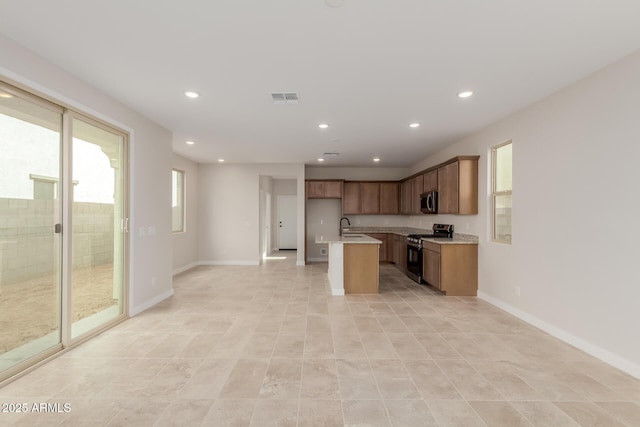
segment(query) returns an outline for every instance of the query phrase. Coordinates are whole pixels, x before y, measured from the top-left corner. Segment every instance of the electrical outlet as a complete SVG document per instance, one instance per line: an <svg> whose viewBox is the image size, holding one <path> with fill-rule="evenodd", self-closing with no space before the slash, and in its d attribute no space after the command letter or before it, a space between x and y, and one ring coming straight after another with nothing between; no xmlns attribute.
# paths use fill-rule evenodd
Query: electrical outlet
<svg viewBox="0 0 640 427"><path fill-rule="evenodd" d="M322 218L320 221L321 226L322 225L324 224L324 220Z"/></svg>

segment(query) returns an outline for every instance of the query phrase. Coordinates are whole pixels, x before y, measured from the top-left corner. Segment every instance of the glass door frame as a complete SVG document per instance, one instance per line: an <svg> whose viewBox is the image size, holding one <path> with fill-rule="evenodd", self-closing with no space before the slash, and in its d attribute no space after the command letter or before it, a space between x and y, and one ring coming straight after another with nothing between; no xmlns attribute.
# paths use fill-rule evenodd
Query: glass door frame
<svg viewBox="0 0 640 427"><path fill-rule="evenodd" d="M57 255L55 260L58 270L55 274L56 278L58 313L58 326L59 342L48 348L23 360L4 371L0 372L0 384L5 380L18 374L64 350L64 325L62 321L62 294L64 286L62 261L63 257L63 245L64 233L56 231L56 224L62 223L65 211L64 190L61 185L57 186L57 199L55 205L55 209L58 213L54 220L52 234L59 235L55 244L57 251ZM60 126L58 181L59 184L63 181L64 119L65 108L18 87L3 79L1 79L0 86L2 91L23 99L37 106L60 114L61 119Z"/></svg>
<svg viewBox="0 0 640 427"><path fill-rule="evenodd" d="M65 109L63 116L63 160L63 166L64 200L64 209L62 217L63 236L62 269L62 344L64 348L71 347L87 340L101 332L128 318L129 296L129 232L128 228L129 218L129 136L128 132L73 110ZM122 153L122 212L121 225L123 244L122 263L122 283L121 298L122 312L116 317L80 335L73 337L72 332L73 319L72 314L73 260L73 217L72 213L73 195L73 128L72 123L75 118L105 131L114 133L122 137L123 148Z"/></svg>
<svg viewBox="0 0 640 427"><path fill-rule="evenodd" d="M56 205L58 213L55 224L61 224L61 230L54 233L59 235L57 244L58 250L57 264L59 269L57 273L59 338L59 343L22 361L0 373L0 386L12 380L49 359L91 338L125 320L129 317L130 240L129 225L130 201L130 135L128 131L108 122L80 112L57 100L51 99L0 75L0 87L4 91L61 114L59 179L57 188L58 199ZM71 335L72 320L71 309L73 258L72 254L73 246L72 218L73 190L73 134L71 125L73 117L122 137L122 223L122 281L121 300L122 312L116 317L74 338Z"/></svg>

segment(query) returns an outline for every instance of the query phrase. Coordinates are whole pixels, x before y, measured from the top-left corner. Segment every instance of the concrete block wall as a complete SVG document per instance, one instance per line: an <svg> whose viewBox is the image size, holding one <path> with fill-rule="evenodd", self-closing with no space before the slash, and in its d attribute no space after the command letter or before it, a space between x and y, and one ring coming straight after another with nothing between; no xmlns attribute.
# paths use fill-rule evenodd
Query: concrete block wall
<svg viewBox="0 0 640 427"><path fill-rule="evenodd" d="M0 198L0 283L5 284L35 279L53 273L59 258L59 249L58 240L53 232L53 227L57 203L53 200L35 200ZM113 204L74 203L74 222L73 259L74 267L85 267L113 262Z"/></svg>

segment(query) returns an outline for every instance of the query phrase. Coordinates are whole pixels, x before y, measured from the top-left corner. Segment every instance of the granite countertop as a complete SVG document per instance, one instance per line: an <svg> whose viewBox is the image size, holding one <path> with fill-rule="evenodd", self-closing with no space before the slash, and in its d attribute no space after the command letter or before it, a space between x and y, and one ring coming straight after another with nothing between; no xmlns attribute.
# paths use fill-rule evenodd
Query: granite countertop
<svg viewBox="0 0 640 427"><path fill-rule="evenodd" d="M351 244L379 244L383 243L379 240L363 234L357 233L346 233L342 236L334 235L321 235L319 234L315 236L315 243L320 244L336 243Z"/></svg>
<svg viewBox="0 0 640 427"><path fill-rule="evenodd" d="M410 234L428 234L432 233L432 230L407 227L351 227L343 230L343 235L355 233L359 234L366 233L396 234L406 237ZM452 239L442 239L424 238L421 240L428 242L440 244L478 244L479 241L478 236L458 233L454 233Z"/></svg>

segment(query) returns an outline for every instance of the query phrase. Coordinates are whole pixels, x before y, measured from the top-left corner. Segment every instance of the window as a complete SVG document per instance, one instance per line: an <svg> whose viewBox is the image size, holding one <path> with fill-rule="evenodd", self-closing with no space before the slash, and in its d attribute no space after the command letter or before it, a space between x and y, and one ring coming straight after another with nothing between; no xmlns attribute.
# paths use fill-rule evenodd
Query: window
<svg viewBox="0 0 640 427"><path fill-rule="evenodd" d="M511 243L512 235L512 143L510 141L492 148L492 240L496 242L507 243Z"/></svg>
<svg viewBox="0 0 640 427"><path fill-rule="evenodd" d="M184 172L179 170L174 169L172 172L172 232L184 232L185 227L184 214Z"/></svg>

